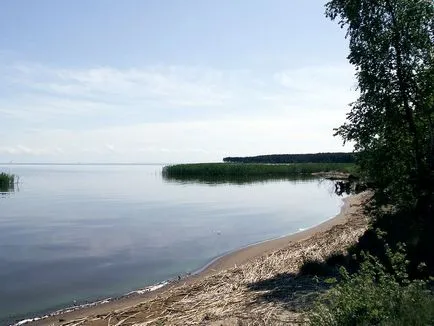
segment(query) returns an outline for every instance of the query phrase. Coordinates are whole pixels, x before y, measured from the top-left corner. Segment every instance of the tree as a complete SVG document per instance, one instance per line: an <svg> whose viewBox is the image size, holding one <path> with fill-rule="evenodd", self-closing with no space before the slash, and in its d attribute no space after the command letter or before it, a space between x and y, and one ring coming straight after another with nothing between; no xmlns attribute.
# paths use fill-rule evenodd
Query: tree
<svg viewBox="0 0 434 326"><path fill-rule="evenodd" d="M342 136L345 141L353 141L360 158L360 163L367 176L376 185L379 192L392 203L398 206L413 207L426 217L432 217L433 210L434 126L434 2L430 0L331 0L326 5L326 16L333 20L338 19L341 28L347 28L350 52L348 59L355 66L360 96L357 101L351 104L351 109L347 116L347 122L335 130L336 134Z"/></svg>

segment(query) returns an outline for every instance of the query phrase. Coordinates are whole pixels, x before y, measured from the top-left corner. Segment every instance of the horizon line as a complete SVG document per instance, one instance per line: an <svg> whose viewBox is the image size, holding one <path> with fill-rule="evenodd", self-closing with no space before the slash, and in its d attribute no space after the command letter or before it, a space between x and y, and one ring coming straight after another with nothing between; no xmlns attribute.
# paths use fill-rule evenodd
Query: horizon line
<svg viewBox="0 0 434 326"><path fill-rule="evenodd" d="M156 165L171 164L173 163L155 162L0 162L0 165Z"/></svg>

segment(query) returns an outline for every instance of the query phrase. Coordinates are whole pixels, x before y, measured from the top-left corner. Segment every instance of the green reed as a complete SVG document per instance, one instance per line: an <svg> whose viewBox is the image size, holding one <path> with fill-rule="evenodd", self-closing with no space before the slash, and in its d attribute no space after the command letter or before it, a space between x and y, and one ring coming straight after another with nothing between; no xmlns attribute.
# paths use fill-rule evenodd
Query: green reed
<svg viewBox="0 0 434 326"><path fill-rule="evenodd" d="M3 172L1 172L0 175L0 191L7 191L12 188L14 187L15 181L15 175Z"/></svg>
<svg viewBox="0 0 434 326"><path fill-rule="evenodd" d="M198 176L207 177L215 177L217 178L225 176L247 177L248 176L267 176L282 177L294 175L305 175L317 172L329 172L333 171L349 173L353 173L355 169L355 165L351 163L304 163L282 164L257 164L235 163L198 163L196 164L186 164L170 165L163 168L163 175L170 178Z"/></svg>

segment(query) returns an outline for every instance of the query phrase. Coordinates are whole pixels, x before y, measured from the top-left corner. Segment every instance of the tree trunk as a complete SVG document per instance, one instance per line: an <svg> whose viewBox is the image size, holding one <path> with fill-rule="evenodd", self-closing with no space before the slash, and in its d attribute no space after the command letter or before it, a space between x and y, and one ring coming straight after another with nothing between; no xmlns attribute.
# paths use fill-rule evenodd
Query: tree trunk
<svg viewBox="0 0 434 326"><path fill-rule="evenodd" d="M402 35L397 22L395 10L389 0L385 1L392 21L393 40L392 45L396 54L396 69L398 80L400 95L404 109L406 122L407 122L409 133L411 135L415 157L415 165L417 177L416 191L427 191L425 184L427 180L425 180L428 176L425 166L420 141L419 133L416 125L413 111L410 105L408 92L410 87L406 81L405 68L403 61L403 55L401 45L401 39Z"/></svg>

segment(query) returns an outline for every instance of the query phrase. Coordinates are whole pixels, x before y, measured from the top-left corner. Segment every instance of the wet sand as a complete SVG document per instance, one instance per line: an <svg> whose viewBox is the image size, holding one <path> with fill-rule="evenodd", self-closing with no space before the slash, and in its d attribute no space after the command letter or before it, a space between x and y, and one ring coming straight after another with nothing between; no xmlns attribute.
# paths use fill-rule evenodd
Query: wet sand
<svg viewBox="0 0 434 326"><path fill-rule="evenodd" d="M105 317L116 311L125 311L136 306L146 305L146 303L160 300L160 297L165 297L166 301L172 295L174 302L178 296L173 296L180 291L184 293L190 288L194 288L212 278L213 276L228 270L232 270L255 263L254 261L271 254L280 251L290 250L295 246L304 246L304 243L309 244L308 240L316 237L324 240L332 237L336 237L336 233L332 232L337 227L344 226L351 231L353 226L348 223L353 216L361 216L360 209L362 203L369 196L365 193L344 198L340 213L336 216L318 225L303 231L280 238L253 245L223 256L217 259L211 263L199 273L188 277L179 281L175 281L161 288L154 291L141 294L134 294L116 299L112 301L87 308L83 308L75 311L65 313L29 323L25 325L109 325L110 323ZM364 222L356 225L359 229L357 235L368 224Z"/></svg>

